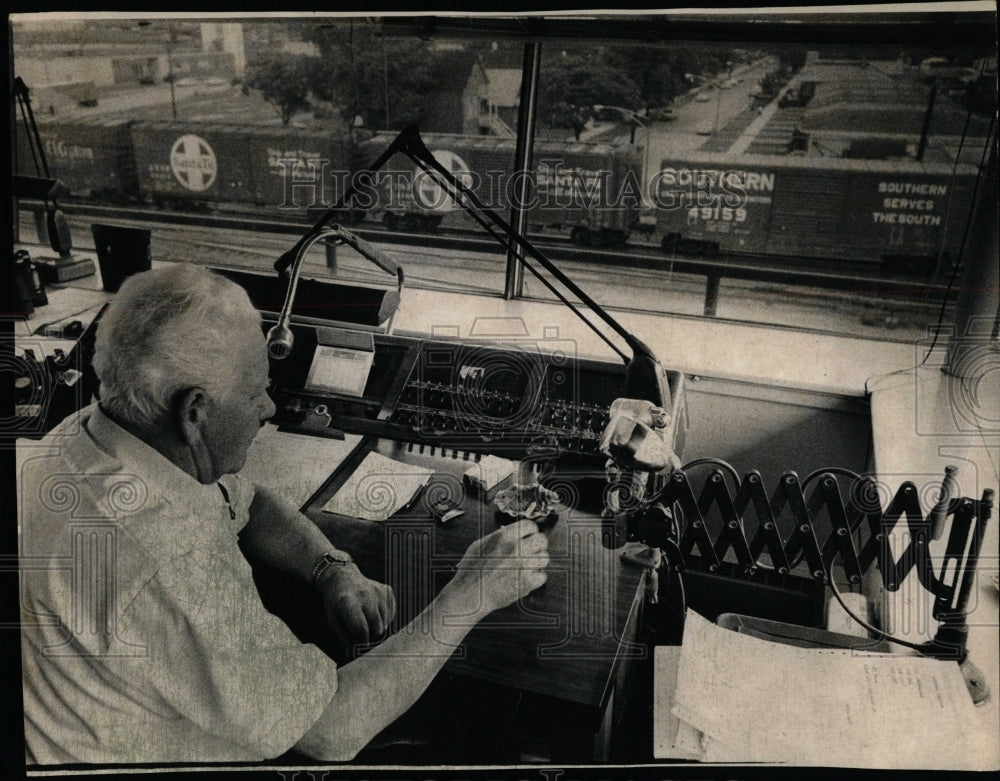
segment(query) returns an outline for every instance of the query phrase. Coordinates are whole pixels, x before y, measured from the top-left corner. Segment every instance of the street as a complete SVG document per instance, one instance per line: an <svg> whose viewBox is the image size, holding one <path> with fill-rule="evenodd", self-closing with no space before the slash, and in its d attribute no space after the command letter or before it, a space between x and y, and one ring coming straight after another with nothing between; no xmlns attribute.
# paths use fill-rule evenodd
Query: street
<svg viewBox="0 0 1000 781"><path fill-rule="evenodd" d="M720 131L741 114L752 110L750 92L762 77L776 66L773 58L766 58L734 70L733 76L740 79L739 83L726 88L709 84L700 88L699 95L704 95L708 100L699 101L696 96L689 93L678 98L674 104L674 119L667 121L652 121L637 130L636 143L643 146L643 181L648 182L659 170L663 159L689 155L700 149L704 149ZM773 102L744 129L734 136L734 143L739 144L752 136L777 108ZM629 131L623 127L621 135L614 140L619 143L628 143ZM721 74L714 79L716 85L723 83L728 76ZM718 151L725 151L728 144Z"/></svg>
<svg viewBox="0 0 1000 781"><path fill-rule="evenodd" d="M230 122L237 116L244 122L281 124L274 108L256 95L244 95L239 87L229 83L211 84L201 81L196 83L175 84L173 90L168 83L106 90L100 94L98 104L92 107L75 106L63 109L53 119L68 122L118 115L124 118L135 118L167 120L175 113L178 120Z"/></svg>

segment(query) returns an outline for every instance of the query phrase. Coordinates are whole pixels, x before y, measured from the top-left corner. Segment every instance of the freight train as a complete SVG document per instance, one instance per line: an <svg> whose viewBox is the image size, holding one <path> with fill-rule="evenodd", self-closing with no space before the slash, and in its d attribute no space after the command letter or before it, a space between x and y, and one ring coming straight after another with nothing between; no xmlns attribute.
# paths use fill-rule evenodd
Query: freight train
<svg viewBox="0 0 1000 781"><path fill-rule="evenodd" d="M682 159L664 159L655 178L657 232L664 250L689 254L746 253L839 260L848 259L879 261L896 270L921 273L958 256L974 192L977 167L895 160L865 160L844 158L761 155L696 154Z"/></svg>
<svg viewBox="0 0 1000 781"><path fill-rule="evenodd" d="M882 264L889 270L922 275L958 257L977 172L975 166L789 155L738 155L697 152L683 158L666 158L648 182L641 181L641 162L634 146L538 139L534 147L535 164L526 181L511 175L514 139L430 133L423 140L434 156L486 204L503 215L523 191L529 232L558 231L585 246L621 246L639 229L643 206L651 200L656 220L651 239L666 252L687 254L746 253L836 261L853 260ZM105 119L74 123L42 122L38 127L52 174L67 184L74 196L175 208L236 209L245 206L306 212L336 203L351 184L359 191L345 222L376 221L390 229L411 231L476 228L474 221L403 155L396 154L371 181L355 176L387 149L392 136L233 124ZM23 126L18 128L17 173L33 174Z"/></svg>
<svg viewBox="0 0 1000 781"><path fill-rule="evenodd" d="M382 154L392 137L313 131L296 128L197 122L107 120L84 123L40 122L39 131L52 175L66 183L74 197L148 204L171 208L223 208L245 205L307 212L337 203L349 186L359 190L348 219L380 222L390 229L411 230L474 227L475 222L405 156L396 154L370 181L354 176ZM638 159L633 148L591 143L539 141L526 204L531 228L560 230L580 241L623 245L637 217L638 196L620 205L611 198L627 186L638 193ZM518 196L519 179L510 175L515 148L514 139L446 134L425 134L424 143L483 203L504 215ZM33 175L24 127L18 129L17 173Z"/></svg>
<svg viewBox="0 0 1000 781"><path fill-rule="evenodd" d="M578 244L615 246L624 244L638 219L641 200L641 161L634 147L567 140L535 140L533 170L526 177L512 175L515 139L451 134L428 134L422 139L433 156L484 204L505 217L513 202L524 204L529 231L562 230ZM383 222L390 228L418 229L449 228L472 228L477 224L438 185L401 154L386 164L390 170L377 177ZM393 141L391 136L376 135L365 143L366 159L374 159Z"/></svg>

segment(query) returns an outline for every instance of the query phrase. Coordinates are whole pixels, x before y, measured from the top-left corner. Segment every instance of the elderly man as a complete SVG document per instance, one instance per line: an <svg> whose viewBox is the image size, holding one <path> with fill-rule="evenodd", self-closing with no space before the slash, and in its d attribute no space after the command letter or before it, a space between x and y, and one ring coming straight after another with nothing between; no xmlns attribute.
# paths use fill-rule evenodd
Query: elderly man
<svg viewBox="0 0 1000 781"><path fill-rule="evenodd" d="M27 456L19 479L22 516L22 647L26 750L29 764L262 760L291 749L324 760L349 760L418 698L475 621L446 621L450 614L478 619L532 591L544 582L548 542L531 521L512 525L480 539L469 548L451 580L413 626L426 628L392 635L373 651L339 668L315 646L303 644L262 605L237 541L271 565L313 583L322 595L334 630L357 642L379 639L396 611L390 588L367 579L307 518L238 474L253 438L275 410L268 393L268 364L259 315L239 286L196 266L177 265L133 276L123 286L99 325L93 366L100 381L100 402L70 417L50 433L36 456Z"/></svg>

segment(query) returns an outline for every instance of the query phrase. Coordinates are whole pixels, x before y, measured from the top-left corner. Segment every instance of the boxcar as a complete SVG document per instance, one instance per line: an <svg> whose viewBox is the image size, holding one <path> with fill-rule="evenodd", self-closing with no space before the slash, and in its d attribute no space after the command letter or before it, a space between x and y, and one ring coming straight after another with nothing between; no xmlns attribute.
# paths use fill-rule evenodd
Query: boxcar
<svg viewBox="0 0 1000 781"><path fill-rule="evenodd" d="M254 204L256 196L250 146L253 129L245 125L189 122L155 121L139 123L133 127L133 139L140 191L148 202L165 205L205 205L209 202Z"/></svg>
<svg viewBox="0 0 1000 781"><path fill-rule="evenodd" d="M97 198L118 201L134 199L138 196L138 184L131 139L131 121L118 118L94 118L70 122L52 121L38 121L38 132L51 174L69 187L73 197ZM19 174L33 176L37 175L24 123L17 122L16 170Z"/></svg>
<svg viewBox="0 0 1000 781"><path fill-rule="evenodd" d="M534 147L535 167L527 178L527 211L530 230L566 230L579 243L623 243L638 216L641 194L637 156L628 148L604 144L539 140ZM440 227L451 228L472 227L477 224L439 187L405 156L396 154L376 178L378 199L368 215L393 229L416 230ZM427 134L423 140L436 159L476 194L480 201L506 218L513 199L517 197L520 180L511 173L515 147L514 139L453 134ZM378 134L364 144L368 159L375 159L392 139Z"/></svg>
<svg viewBox="0 0 1000 781"><path fill-rule="evenodd" d="M267 126L253 129L249 149L253 182L253 203L292 209L306 209L336 202L342 195L352 167L349 141L342 133Z"/></svg>
<svg viewBox="0 0 1000 781"><path fill-rule="evenodd" d="M688 158L663 160L656 185L657 229L664 250L687 252L741 252L875 262L934 263L939 256L957 256L977 170L972 166L893 161L751 155L699 154Z"/></svg>

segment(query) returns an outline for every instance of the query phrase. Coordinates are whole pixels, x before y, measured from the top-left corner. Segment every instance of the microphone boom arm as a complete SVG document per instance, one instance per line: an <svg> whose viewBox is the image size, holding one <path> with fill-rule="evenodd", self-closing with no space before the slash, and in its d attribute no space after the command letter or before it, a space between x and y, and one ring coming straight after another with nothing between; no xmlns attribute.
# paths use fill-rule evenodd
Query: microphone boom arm
<svg viewBox="0 0 1000 781"><path fill-rule="evenodd" d="M446 181L452 189L448 191L454 201L483 225L483 220L473 211L472 206L503 231L506 237L517 244L519 258L526 267L584 322L601 337L622 357L626 364L626 397L645 399L666 409L670 409L670 394L663 369L651 348L627 330L602 307L576 284L531 242L519 233L501 216L481 202L477 196L437 160L427 148L414 125L401 131L390 147L396 147L430 175L432 170ZM633 353L631 360L619 350L570 302L563 296L528 263L526 254L536 261L560 282L625 341ZM507 246L495 232L490 230L491 235Z"/></svg>
<svg viewBox="0 0 1000 781"><path fill-rule="evenodd" d="M666 409L670 409L670 394L663 368L652 350L624 327L576 284L533 244L498 214L481 202L476 195L438 161L426 147L416 126L410 126L401 131L371 166L359 174L374 174L397 152L403 153L447 192L449 196L501 244L510 250L513 242L516 254L525 267L621 357L626 365L626 396L646 400ZM275 269L282 273L293 266L286 304L294 295L293 281L297 278L297 268L306 249L325 235L326 224L348 204L357 192L353 185L320 219L313 228L275 263ZM619 349L564 295L527 260L529 256L560 282L588 308L626 342L632 353L631 359ZM342 239L344 230L336 226ZM492 228L499 228L503 235Z"/></svg>

